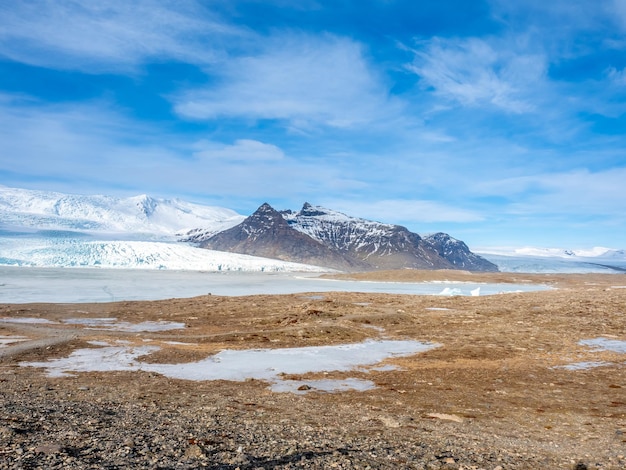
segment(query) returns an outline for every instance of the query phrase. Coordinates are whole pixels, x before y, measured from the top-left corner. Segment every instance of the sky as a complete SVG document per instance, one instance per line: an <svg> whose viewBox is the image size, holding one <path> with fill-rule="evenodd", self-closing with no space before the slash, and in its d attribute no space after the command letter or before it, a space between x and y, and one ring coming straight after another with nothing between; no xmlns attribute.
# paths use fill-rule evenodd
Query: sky
<svg viewBox="0 0 626 470"><path fill-rule="evenodd" d="M0 184L10 187L123 197L144 194L230 208L246 216L266 201L277 209L299 209L305 201L371 220L400 224L418 233L446 232L475 248L535 246L579 249L593 247L626 248L626 0L215 0L107 0L6 0L0 2Z"/></svg>

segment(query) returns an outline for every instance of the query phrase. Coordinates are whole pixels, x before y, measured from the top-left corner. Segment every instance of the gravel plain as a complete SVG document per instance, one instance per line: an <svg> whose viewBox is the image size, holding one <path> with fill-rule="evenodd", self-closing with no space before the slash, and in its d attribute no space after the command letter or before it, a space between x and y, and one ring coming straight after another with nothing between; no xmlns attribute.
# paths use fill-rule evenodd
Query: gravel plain
<svg viewBox="0 0 626 470"><path fill-rule="evenodd" d="M0 305L0 337L22 339L0 346L0 469L115 469L132 468L183 469L328 469L626 469L626 354L582 345L581 340L600 338L626 342L626 277L622 275L554 275L472 274L461 272L406 271L356 274L350 278L405 281L442 280L470 280L474 282L524 282L550 284L554 290L478 297L450 297L349 293L334 293L228 297L210 296L149 302ZM442 346L413 356L390 358L381 369L302 374L283 378L303 382L298 393L274 393L263 380L197 381L172 379L158 373L142 371L81 372L65 377L49 377L43 367L27 367L23 364L68 357L74 351L103 344L154 345L161 349L141 358L145 363L178 364L196 361L226 349L277 348L344 344L382 338L434 342ZM110 318L132 323L164 321L185 323L185 329L162 331L127 331L98 329L62 320ZM321 377L342 380L349 377L374 381L373 390L327 393L306 385ZM9 320L25 318L33 321L16 323Z"/></svg>

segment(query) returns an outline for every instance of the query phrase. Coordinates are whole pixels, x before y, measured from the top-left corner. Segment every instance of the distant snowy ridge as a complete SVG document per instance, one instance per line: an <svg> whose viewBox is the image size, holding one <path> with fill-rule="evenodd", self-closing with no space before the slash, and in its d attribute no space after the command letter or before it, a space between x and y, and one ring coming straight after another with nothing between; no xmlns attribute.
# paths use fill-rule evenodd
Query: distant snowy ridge
<svg viewBox="0 0 626 470"><path fill-rule="evenodd" d="M579 259L584 258L614 260L626 260L626 250L622 249L614 249L603 247L594 247L590 249L575 249L530 247L510 248L493 247L491 248L483 248L475 250L482 254L488 255L511 256L518 257L522 256L533 257L551 257L567 259Z"/></svg>
<svg viewBox="0 0 626 470"><path fill-rule="evenodd" d="M626 251L599 247L588 249L537 248L533 247L513 248L497 247L499 248L482 248L477 250L482 256L497 264L500 270L504 272L553 273L626 273Z"/></svg>
<svg viewBox="0 0 626 470"><path fill-rule="evenodd" d="M245 217L229 209L195 204L175 199L171 200L154 198L144 195L126 198L118 198L99 195L89 196L11 188L0 186L0 228L13 229L62 230L88 232L136 234L156 238L163 237L170 238L193 229L202 229L210 233L215 233L231 227L241 222Z"/></svg>

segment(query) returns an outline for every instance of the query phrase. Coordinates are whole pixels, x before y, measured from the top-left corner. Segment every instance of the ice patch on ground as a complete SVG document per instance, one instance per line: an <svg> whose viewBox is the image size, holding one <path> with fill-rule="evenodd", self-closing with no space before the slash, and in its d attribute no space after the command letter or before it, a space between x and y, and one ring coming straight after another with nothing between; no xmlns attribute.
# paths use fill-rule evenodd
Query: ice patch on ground
<svg viewBox="0 0 626 470"><path fill-rule="evenodd" d="M161 348L154 346L145 346L135 347L126 345L114 346L109 345L104 347L80 349L72 352L69 357L55 359L45 362L20 363L20 366L26 366L46 368L48 377L71 377L77 372L135 371L141 370L141 363L136 361L140 357L155 352ZM101 346L104 342L92 342L91 344Z"/></svg>
<svg viewBox="0 0 626 470"><path fill-rule="evenodd" d="M284 380L271 384L270 389L275 392L287 392L299 394L304 394L313 391L333 392L356 391L365 391L373 389L376 387L374 382L367 380L352 378L342 380L324 379L318 380L305 380L301 381L293 380Z"/></svg>
<svg viewBox="0 0 626 470"><path fill-rule="evenodd" d="M62 321L67 324L80 325L93 329L134 332L153 332L166 331L176 329L185 329L185 323L164 321L147 321L139 323L132 323L123 321L119 321L115 318L75 318Z"/></svg>
<svg viewBox="0 0 626 470"><path fill-rule="evenodd" d="M559 369L563 369L572 371L581 370L586 370L598 367L607 366L612 364L607 362L601 361L584 361L556 367L555 368Z"/></svg>
<svg viewBox="0 0 626 470"><path fill-rule="evenodd" d="M274 391L276 387L290 392L305 384L316 390L335 391L368 389L369 383L353 379L313 381L299 382L296 388L294 380L283 381L283 374L301 374L336 371L341 372L351 371L356 368L365 371L389 358L409 356L435 348L441 345L410 340L367 340L360 343L341 345L278 349L225 350L200 361L177 364L157 364L139 362L140 357L159 350L156 346L109 345L102 347L76 350L69 357L53 359L45 362L21 362L21 366L46 368L49 377L69 376L76 372L101 371L144 371L158 373L170 378L189 380L221 380L240 381L255 379L270 382Z"/></svg>
<svg viewBox="0 0 626 470"><path fill-rule="evenodd" d="M29 339L27 337L19 336L10 336L0 335L0 348L5 347L13 343L18 342L25 341Z"/></svg>
<svg viewBox="0 0 626 470"><path fill-rule="evenodd" d="M623 340L611 339L599 337L594 339L581 340L578 344L585 346L590 346L596 350L617 352L618 353L626 353L626 341Z"/></svg>
<svg viewBox="0 0 626 470"><path fill-rule="evenodd" d="M0 317L0 322L9 323L33 324L54 324L57 323L46 319L29 317Z"/></svg>
<svg viewBox="0 0 626 470"><path fill-rule="evenodd" d="M626 354L626 341L622 340L599 337L592 339L588 339L579 341L579 345L591 347L593 351L607 351ZM563 366L558 366L554 368L570 370L584 370L598 367L614 365L614 363L602 361L589 361L585 362L579 362L570 364Z"/></svg>

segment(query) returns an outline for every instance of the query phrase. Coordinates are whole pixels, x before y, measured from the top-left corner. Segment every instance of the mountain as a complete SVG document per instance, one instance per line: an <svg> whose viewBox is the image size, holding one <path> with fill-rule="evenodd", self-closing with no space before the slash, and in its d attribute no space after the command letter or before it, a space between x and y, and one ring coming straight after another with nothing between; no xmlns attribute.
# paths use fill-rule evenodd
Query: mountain
<svg viewBox="0 0 626 470"><path fill-rule="evenodd" d="M425 237L423 241L432 248L443 258L453 265L456 269L474 271L496 271L497 268L495 264L480 256L470 251L467 245L463 242L454 238L447 234L439 232Z"/></svg>
<svg viewBox="0 0 626 470"><path fill-rule="evenodd" d="M162 269L290 271L332 268L347 271L405 268L439 269L496 270L495 266L472 254L465 244L442 233L423 238L401 226L380 223L352 217L322 207L305 204L299 212L285 211L281 213L264 203L254 214L247 218L229 209L195 204L175 199L161 199L143 195L126 198L118 198L101 195L76 195L11 188L0 186L0 265L35 266L81 266ZM253 259L244 258L241 254L258 257Z"/></svg>
<svg viewBox="0 0 626 470"><path fill-rule="evenodd" d="M0 186L0 229L9 230L56 230L75 231L87 233L108 233L128 236L141 239L167 238L174 239L177 234L200 228L207 234L215 233L233 226L242 221L244 217L229 209L195 204L175 199L171 200L154 198L144 195L126 198L117 198L99 195L89 196L11 188Z"/></svg>
<svg viewBox="0 0 626 470"><path fill-rule="evenodd" d="M460 269L486 271L497 271L497 266L470 252L466 245L445 234L439 234L425 239L401 226L381 223L353 217L331 210L305 203L299 212L288 211L279 212L264 203L257 211L239 225L204 240L200 246L213 249L271 257L302 263L321 265L343 270L366 270L412 268L419 269Z"/></svg>
<svg viewBox="0 0 626 470"><path fill-rule="evenodd" d="M291 227L285 218L268 204L264 203L250 216L238 225L212 236L200 243L200 247L221 251L226 251L307 264L330 267L342 270L365 269L366 265L346 256L305 234L298 231Z"/></svg>

